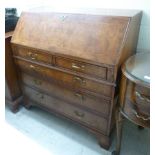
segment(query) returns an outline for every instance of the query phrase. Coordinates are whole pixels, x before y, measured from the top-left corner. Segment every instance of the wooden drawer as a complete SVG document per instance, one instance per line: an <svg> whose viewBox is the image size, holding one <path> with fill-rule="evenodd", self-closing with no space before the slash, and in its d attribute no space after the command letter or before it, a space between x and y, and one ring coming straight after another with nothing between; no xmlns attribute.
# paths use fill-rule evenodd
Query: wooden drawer
<svg viewBox="0 0 155 155"><path fill-rule="evenodd" d="M98 112L102 113L105 117L108 117L110 109L111 101L105 99L100 97L93 96L87 93L80 91L73 91L65 88L54 83L50 83L43 80L39 79L35 77L33 77L23 73L21 76L23 83L31 87L37 88L38 89L42 91L47 93L48 94L72 103L74 103L83 107L85 107L97 112L98 114Z"/></svg>
<svg viewBox="0 0 155 155"><path fill-rule="evenodd" d="M136 83L135 90L135 94L138 94L135 96L138 96L143 100L145 97L146 101L148 99L149 101L150 97L150 88L144 87L137 84ZM143 98L143 99L142 99L142 98Z"/></svg>
<svg viewBox="0 0 155 155"><path fill-rule="evenodd" d="M39 104L44 107L48 108L49 110L53 110L68 117L69 118L87 125L100 131L105 133L107 128L107 120L101 117L95 115L87 111L81 109L72 105L62 101L50 96L40 93L40 92L25 86L23 88L24 95L31 100Z"/></svg>
<svg viewBox="0 0 155 155"><path fill-rule="evenodd" d="M35 50L28 48L16 46L12 46L14 55L17 56L18 56L34 61L42 62L44 63L51 64L52 62L52 56L48 54L44 53L41 53L36 50Z"/></svg>
<svg viewBox="0 0 155 155"><path fill-rule="evenodd" d="M137 108L138 113L142 114L143 116L143 114L149 116L150 114L150 89L148 88L137 85L136 84L133 98L136 106Z"/></svg>
<svg viewBox="0 0 155 155"><path fill-rule="evenodd" d="M56 57L56 65L63 68L69 69L74 71L79 72L93 76L106 80L107 74L107 69L106 67L102 67L86 63L77 61L70 59L58 57Z"/></svg>
<svg viewBox="0 0 155 155"><path fill-rule="evenodd" d="M128 81L127 90L126 97L133 105L136 109L137 112L142 115L148 115L146 116L150 115L150 89L139 85L134 83L130 81Z"/></svg>
<svg viewBox="0 0 155 155"><path fill-rule="evenodd" d="M125 104L123 108L123 111L127 117L131 120L135 122L139 125L141 126L148 127L150 123L150 118L149 120L150 116L148 115L144 115L146 114L139 113L139 111L137 111L133 105L134 105L130 99L129 101L126 97L125 102Z"/></svg>
<svg viewBox="0 0 155 155"><path fill-rule="evenodd" d="M40 77L45 78L49 80L54 80L57 82L66 83L68 84L75 89L78 88L87 89L87 90L102 94L102 95L106 96L111 97L113 93L113 86L101 83L91 80L81 77L80 77L70 74L60 71L53 69L52 68L52 67L49 68L39 65L25 61L19 60L16 59L16 63L20 68L22 70L27 73L37 76L42 76Z"/></svg>

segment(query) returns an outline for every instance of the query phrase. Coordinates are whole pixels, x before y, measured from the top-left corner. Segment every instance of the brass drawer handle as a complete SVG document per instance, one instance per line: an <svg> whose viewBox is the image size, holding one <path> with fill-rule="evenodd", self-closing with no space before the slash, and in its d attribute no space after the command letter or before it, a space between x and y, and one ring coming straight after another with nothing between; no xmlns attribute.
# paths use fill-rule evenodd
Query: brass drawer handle
<svg viewBox="0 0 155 155"><path fill-rule="evenodd" d="M79 93L75 93L75 96L81 99L81 100L85 100L84 96L83 95Z"/></svg>
<svg viewBox="0 0 155 155"><path fill-rule="evenodd" d="M33 60L37 59L37 54L30 52L28 52L28 56Z"/></svg>
<svg viewBox="0 0 155 155"><path fill-rule="evenodd" d="M30 67L32 70L36 71L39 70L37 71L41 70L37 67L33 65L30 65Z"/></svg>
<svg viewBox="0 0 155 155"><path fill-rule="evenodd" d="M35 69L35 66L31 65L30 66L31 69Z"/></svg>
<svg viewBox="0 0 155 155"><path fill-rule="evenodd" d="M86 82L85 80L81 78L76 76L77 77L73 77L73 80L77 82L79 82L83 84L87 83Z"/></svg>
<svg viewBox="0 0 155 155"><path fill-rule="evenodd" d="M150 102L150 99L149 99L143 95L142 95L138 92L136 90L135 95L141 99L142 100L147 101L145 102Z"/></svg>
<svg viewBox="0 0 155 155"><path fill-rule="evenodd" d="M150 117L145 117L141 115L139 115L134 109L133 111L136 117L145 121L151 120L150 119Z"/></svg>
<svg viewBox="0 0 155 155"><path fill-rule="evenodd" d="M81 112L78 111L74 111L74 113L79 117L77 118L81 118L80 119L84 117L85 114Z"/></svg>
<svg viewBox="0 0 155 155"><path fill-rule="evenodd" d="M84 70L85 68L85 66L83 65L78 65L74 63L72 63L72 67L73 69Z"/></svg>

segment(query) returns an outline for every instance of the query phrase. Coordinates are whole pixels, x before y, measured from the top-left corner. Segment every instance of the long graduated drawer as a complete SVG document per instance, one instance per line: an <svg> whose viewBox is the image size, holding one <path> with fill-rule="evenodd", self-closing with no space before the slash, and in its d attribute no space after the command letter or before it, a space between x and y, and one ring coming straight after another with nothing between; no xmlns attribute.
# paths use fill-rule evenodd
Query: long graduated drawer
<svg viewBox="0 0 155 155"><path fill-rule="evenodd" d="M108 117L110 110L111 101L106 99L102 97L95 96L87 93L80 90L75 90L67 89L57 84L48 82L37 77L31 76L27 74L22 73L21 75L21 79L24 84L30 87L39 89L40 91L45 92L48 94L56 97L71 103L75 103L75 104L91 110L96 112L97 114L99 113L103 115L104 117L108 118Z"/></svg>
<svg viewBox="0 0 155 155"><path fill-rule="evenodd" d="M23 86L23 90L26 97L27 95L28 99L29 99L35 102L36 102L42 106L58 112L76 121L78 121L87 125L98 130L103 133L106 134L107 125L107 121L105 118L97 116L89 112L77 107L67 103L61 100L55 98L51 96L49 96L38 91L25 86Z"/></svg>
<svg viewBox="0 0 155 155"><path fill-rule="evenodd" d="M59 71L51 68L45 67L44 66L33 63L30 62L17 59L16 58L16 63L22 71L23 71L30 74L35 75L39 75L43 77L48 78L49 80L53 79L61 82L70 84L71 85L76 89L76 87L78 87L92 91L110 97L113 95L113 89L114 89L112 85L108 85L103 83L101 83L91 80L78 76L76 76L72 74L68 74L64 72Z"/></svg>

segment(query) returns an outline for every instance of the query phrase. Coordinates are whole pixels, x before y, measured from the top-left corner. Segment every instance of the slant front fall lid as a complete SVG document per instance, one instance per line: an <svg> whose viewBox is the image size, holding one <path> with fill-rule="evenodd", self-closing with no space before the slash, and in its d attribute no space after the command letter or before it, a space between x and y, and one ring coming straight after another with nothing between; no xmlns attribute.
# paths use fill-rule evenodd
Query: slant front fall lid
<svg viewBox="0 0 155 155"><path fill-rule="evenodd" d="M120 54L121 49L124 42L125 35L127 31L128 25L130 21L130 17L126 16L116 16L100 15L69 13L44 12L35 12L32 11L28 12L23 12L16 27L13 37L11 42L17 44L48 51L48 52L61 54L80 58L85 59L99 63L110 64L108 65L113 65L117 64Z"/></svg>

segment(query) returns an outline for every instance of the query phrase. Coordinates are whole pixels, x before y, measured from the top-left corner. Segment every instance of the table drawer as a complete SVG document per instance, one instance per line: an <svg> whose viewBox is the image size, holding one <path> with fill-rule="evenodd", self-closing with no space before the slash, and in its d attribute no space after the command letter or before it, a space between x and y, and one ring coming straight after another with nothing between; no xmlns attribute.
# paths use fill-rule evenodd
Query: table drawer
<svg viewBox="0 0 155 155"><path fill-rule="evenodd" d="M26 74L23 73L21 76L23 83L31 87L33 87L43 91L43 92L47 92L47 93L52 95L58 98L60 98L64 100L69 102L74 103L83 107L85 107L97 112L101 113L106 117L108 117L110 109L111 101L105 99L100 97L93 96L87 93L80 91L75 91L68 89L65 88L54 83L50 83L32 76L30 76Z"/></svg>
<svg viewBox="0 0 155 155"><path fill-rule="evenodd" d="M16 63L20 68L22 70L25 72L38 76L42 76L44 79L44 77L49 80L51 80L52 79L58 81L56 82L66 83L73 87L74 89L79 88L87 89L87 90L102 94L102 95L110 97L112 96L113 88L113 86L101 83L91 80L81 77L70 74L60 71L50 68L49 68L39 65L25 61L19 60L16 59Z"/></svg>
<svg viewBox="0 0 155 155"><path fill-rule="evenodd" d="M141 114L150 115L150 89L142 86L136 85L135 87L134 96L133 96L135 104L139 113Z"/></svg>
<svg viewBox="0 0 155 155"><path fill-rule="evenodd" d="M106 80L107 74L107 69L106 67L102 67L86 63L77 61L70 59L60 57L56 57L56 65L63 68L69 69L74 71L79 72L93 76Z"/></svg>
<svg viewBox="0 0 155 155"><path fill-rule="evenodd" d="M15 56L19 56L33 61L43 62L44 63L51 64L52 62L52 56L48 54L44 53L41 53L36 50L35 50L28 48L24 47L12 46L13 48L13 52Z"/></svg>
<svg viewBox="0 0 155 155"><path fill-rule="evenodd" d="M139 114L150 115L150 89L139 85L134 83L135 82L128 81L128 83L126 97L130 102L131 100L131 102L136 109L136 110Z"/></svg>
<svg viewBox="0 0 155 155"><path fill-rule="evenodd" d="M53 110L68 117L72 119L80 122L101 131L105 133L107 128L107 120L101 117L95 115L89 112L77 107L62 101L50 96L46 95L28 87L24 86L23 89L24 95L31 100L38 103L39 105L40 103L42 107L43 106L49 109L49 110Z"/></svg>
<svg viewBox="0 0 155 155"><path fill-rule="evenodd" d="M139 112L137 109L135 109L134 105L133 107L134 103L130 100L129 101L126 97L125 102L123 109L123 113L130 119L134 122L135 122L139 125L141 126L148 127L150 123L150 116L149 114L147 115L143 113L144 114L140 113Z"/></svg>
<svg viewBox="0 0 155 155"><path fill-rule="evenodd" d="M142 99L140 100L143 100L147 102L149 101L150 97L150 88L144 87L137 84L136 83L135 90L135 95L140 98Z"/></svg>

